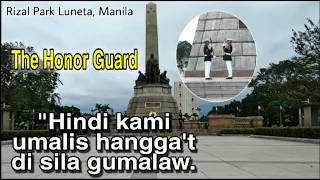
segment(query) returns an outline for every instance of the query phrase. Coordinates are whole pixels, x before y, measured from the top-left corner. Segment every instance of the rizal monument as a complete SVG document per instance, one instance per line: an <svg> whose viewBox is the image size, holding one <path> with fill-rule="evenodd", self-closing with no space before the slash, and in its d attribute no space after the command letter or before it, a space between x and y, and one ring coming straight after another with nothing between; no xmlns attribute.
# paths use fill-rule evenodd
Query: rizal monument
<svg viewBox="0 0 320 180"><path fill-rule="evenodd" d="M136 116L140 117L153 116L159 116L164 118L165 113L169 112L171 116L171 125L172 129L176 129L179 124L179 110L176 101L172 95L172 88L169 84L169 78L167 78L167 71L160 72L159 63L158 40L157 17L157 7L155 3L151 2L146 5L146 64L145 73L139 72L139 76L135 82L134 93L133 97L129 100L127 111L127 116L131 117Z"/></svg>

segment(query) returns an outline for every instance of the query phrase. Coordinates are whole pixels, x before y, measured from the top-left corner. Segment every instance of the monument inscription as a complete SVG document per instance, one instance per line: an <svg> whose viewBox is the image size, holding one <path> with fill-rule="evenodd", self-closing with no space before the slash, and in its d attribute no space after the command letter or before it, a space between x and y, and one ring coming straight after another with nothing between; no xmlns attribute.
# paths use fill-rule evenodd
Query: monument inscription
<svg viewBox="0 0 320 180"><path fill-rule="evenodd" d="M145 108L161 108L161 102L145 102Z"/></svg>

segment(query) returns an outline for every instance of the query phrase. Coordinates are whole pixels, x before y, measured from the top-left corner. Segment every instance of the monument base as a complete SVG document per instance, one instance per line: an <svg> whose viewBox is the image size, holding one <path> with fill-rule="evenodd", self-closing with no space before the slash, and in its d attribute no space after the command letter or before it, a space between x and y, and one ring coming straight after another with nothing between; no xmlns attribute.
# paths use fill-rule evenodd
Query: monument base
<svg viewBox="0 0 320 180"><path fill-rule="evenodd" d="M163 118L166 112L169 112L171 116L171 129L175 129L179 128L179 111L176 100L174 98L171 91L172 87L167 84L148 84L144 85L134 86L134 96L130 99L127 110L127 115L131 117L134 116L142 117L154 115L152 116L159 116Z"/></svg>

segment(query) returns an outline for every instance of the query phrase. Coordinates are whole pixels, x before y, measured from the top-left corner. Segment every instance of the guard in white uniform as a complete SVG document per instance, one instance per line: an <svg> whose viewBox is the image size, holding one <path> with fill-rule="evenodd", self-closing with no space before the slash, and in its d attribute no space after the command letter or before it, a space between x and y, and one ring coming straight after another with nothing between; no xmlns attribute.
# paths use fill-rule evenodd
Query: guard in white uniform
<svg viewBox="0 0 320 180"><path fill-rule="evenodd" d="M225 54L223 55L223 59L226 63L227 68L228 72L228 77L225 79L231 79L233 78L232 71L232 59L231 55L232 51L232 39L228 38L226 42L226 43L223 44L223 49Z"/></svg>
<svg viewBox="0 0 320 180"><path fill-rule="evenodd" d="M213 49L212 46L209 50L209 42L207 39L204 43L204 49L203 49L205 57L204 59L205 67L205 79L207 80L211 80L212 78L210 76L211 64L211 60L213 56L212 53L213 53Z"/></svg>

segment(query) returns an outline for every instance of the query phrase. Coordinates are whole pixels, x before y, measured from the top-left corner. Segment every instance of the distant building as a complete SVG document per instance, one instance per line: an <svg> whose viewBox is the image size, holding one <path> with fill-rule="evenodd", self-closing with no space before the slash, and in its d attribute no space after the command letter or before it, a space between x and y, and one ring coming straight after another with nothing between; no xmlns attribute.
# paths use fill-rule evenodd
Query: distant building
<svg viewBox="0 0 320 180"><path fill-rule="evenodd" d="M196 109L199 105L198 97L191 93L182 82L174 82L174 97L176 100L180 111L181 109L182 114L189 113L187 114L191 115L194 113L200 114L196 111Z"/></svg>
<svg viewBox="0 0 320 180"><path fill-rule="evenodd" d="M10 107L10 106L4 104L6 103L2 103L1 110L1 130L14 130L15 118L14 120L15 114L15 113Z"/></svg>
<svg viewBox="0 0 320 180"><path fill-rule="evenodd" d="M301 104L298 110L299 112L299 125L302 126L320 126L320 103L308 103Z"/></svg>

